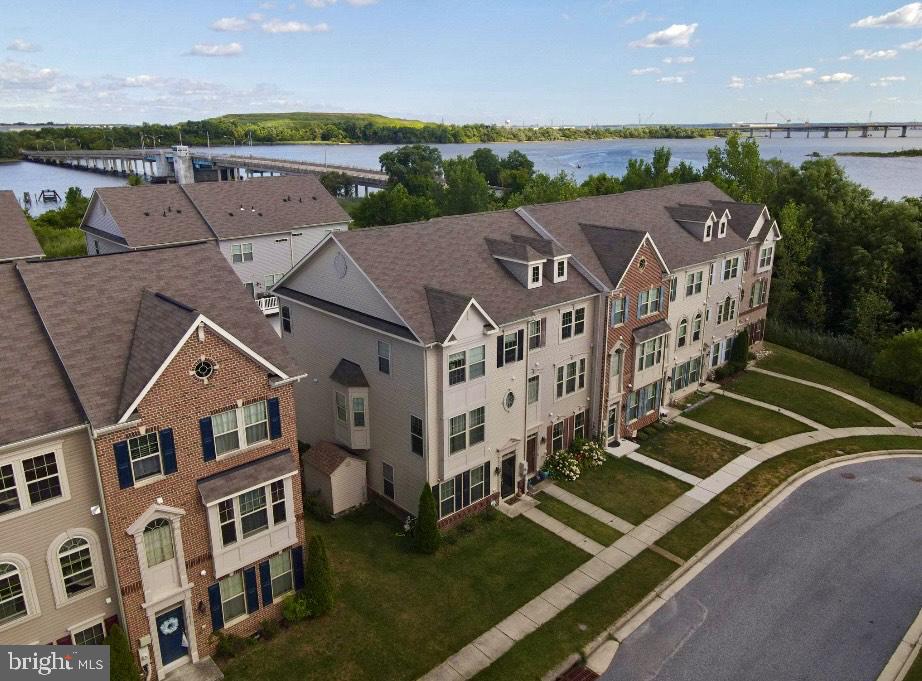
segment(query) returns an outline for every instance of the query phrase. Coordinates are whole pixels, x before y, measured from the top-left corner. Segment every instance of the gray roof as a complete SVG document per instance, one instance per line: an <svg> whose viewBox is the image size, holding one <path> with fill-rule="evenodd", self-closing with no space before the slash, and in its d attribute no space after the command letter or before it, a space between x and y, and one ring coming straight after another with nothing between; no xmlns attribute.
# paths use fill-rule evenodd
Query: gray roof
<svg viewBox="0 0 922 681"><path fill-rule="evenodd" d="M198 480L197 486L203 502L207 505L265 483L271 480L280 478L298 471L296 460L289 449L286 449Z"/></svg>
<svg viewBox="0 0 922 681"><path fill-rule="evenodd" d="M288 298L362 324L408 340L414 340L415 336L407 327L328 301L313 296L287 287L281 287L273 288L273 293L283 298Z"/></svg>
<svg viewBox="0 0 922 681"><path fill-rule="evenodd" d="M43 251L25 217L13 191L2 190L0 194L0 261L43 256Z"/></svg>
<svg viewBox="0 0 922 681"><path fill-rule="evenodd" d="M729 210L731 217L728 225L741 237L747 240L764 208L763 204L726 201L711 201L710 203L722 214L724 210ZM766 235L771 226L772 220L767 220L754 239L761 241Z"/></svg>
<svg viewBox="0 0 922 681"><path fill-rule="evenodd" d="M636 342L643 342L662 335L669 332L671 327L667 320L660 320L644 326L634 329L633 336Z"/></svg>
<svg viewBox="0 0 922 681"><path fill-rule="evenodd" d="M647 235L643 232L593 225L581 225L583 235L589 244L610 281L617 284L630 264L634 255Z"/></svg>
<svg viewBox="0 0 922 681"><path fill-rule="evenodd" d="M486 238L485 241L489 251L493 256L505 259L510 259L525 262L539 262L543 261L547 258L542 255L533 248L526 242L516 241L507 241L490 238Z"/></svg>
<svg viewBox="0 0 922 681"><path fill-rule="evenodd" d="M309 449L303 456L304 462L321 472L327 475L331 475L347 460L351 458L364 462L362 459L352 456L342 448L335 444L327 441L320 441Z"/></svg>
<svg viewBox="0 0 922 681"><path fill-rule="evenodd" d="M158 357L187 317L181 307L197 310L261 356L290 375L299 374L278 337L219 250L209 243L188 246L124 252L110 255L19 263L15 264L83 408L93 426L101 427L117 423L125 398L149 380ZM148 343L135 340L160 323L168 327Z"/></svg>
<svg viewBox="0 0 922 681"><path fill-rule="evenodd" d="M708 211L712 210L711 201L733 201L710 182L699 182L593 197L587 197L565 202L525 206L524 210L542 226L597 277L613 289L618 279L612 280L585 235L582 225L587 224L649 233L668 267L673 269L706 262L719 254L745 248L746 242L733 230L728 230L727 236L705 242L691 234L677 222L669 210L683 206L706 206ZM686 208L677 214L700 217L704 210L693 212Z"/></svg>
<svg viewBox="0 0 922 681"><path fill-rule="evenodd" d="M157 185L98 188L95 193L104 204L122 233L122 238L115 238L130 248L139 248L279 233L310 226L350 222L349 216L315 177L308 175L257 178L238 182L207 182L184 185ZM94 224L85 220L82 228L91 233L107 236L111 232L104 224Z"/></svg>
<svg viewBox="0 0 922 681"><path fill-rule="evenodd" d="M427 287L426 291L433 328L437 338L442 342L446 340L471 300L471 296L460 295Z"/></svg>
<svg viewBox="0 0 922 681"><path fill-rule="evenodd" d="M518 234L514 234L510 237L513 242L526 244L539 254L547 258L551 258L563 256L567 254L560 246L553 241L542 238L537 236L533 237L528 237Z"/></svg>
<svg viewBox="0 0 922 681"><path fill-rule="evenodd" d="M334 236L379 289L420 340L426 344L445 341L442 332L447 324L442 318L447 307L437 303L434 315L427 288L458 297L473 297L496 323L501 325L531 317L537 310L588 296L597 292L587 279L571 267L566 281L555 284L545 280L540 288L526 289L490 251L487 240L501 240L513 246L512 236L536 237L536 232L513 210L438 218L425 222L338 232Z"/></svg>
<svg viewBox="0 0 922 681"><path fill-rule="evenodd" d="M334 370L330 377L334 382L346 387L368 387L368 383L360 364L342 358Z"/></svg>
<svg viewBox="0 0 922 681"><path fill-rule="evenodd" d="M0 446L82 424L85 420L26 290L13 263L0 264L0 298L3 302L3 322L0 326L0 426Z"/></svg>

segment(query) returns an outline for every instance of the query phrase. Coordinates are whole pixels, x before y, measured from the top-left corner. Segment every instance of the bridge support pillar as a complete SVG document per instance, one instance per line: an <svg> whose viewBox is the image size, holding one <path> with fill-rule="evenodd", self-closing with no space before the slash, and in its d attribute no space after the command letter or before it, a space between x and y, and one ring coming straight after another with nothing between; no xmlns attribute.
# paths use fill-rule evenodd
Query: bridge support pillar
<svg viewBox="0 0 922 681"><path fill-rule="evenodd" d="M789 128L787 128L785 137L788 139L792 138L791 137L791 129Z"/></svg>
<svg viewBox="0 0 922 681"><path fill-rule="evenodd" d="M849 130L846 126L845 131L845 138L848 138L849 134Z"/></svg>
<svg viewBox="0 0 922 681"><path fill-rule="evenodd" d="M883 137L886 138L887 138L888 134L888 126L885 126L883 130Z"/></svg>
<svg viewBox="0 0 922 681"><path fill-rule="evenodd" d="M861 133L861 137L866 139L869 135L869 128L867 127L863 127Z"/></svg>
<svg viewBox="0 0 922 681"><path fill-rule="evenodd" d="M902 126L901 128L901 132L900 137L904 137L903 138L907 137L907 134L908 126Z"/></svg>
<svg viewBox="0 0 922 681"><path fill-rule="evenodd" d="M829 136L829 128L824 128L824 138L828 138Z"/></svg>

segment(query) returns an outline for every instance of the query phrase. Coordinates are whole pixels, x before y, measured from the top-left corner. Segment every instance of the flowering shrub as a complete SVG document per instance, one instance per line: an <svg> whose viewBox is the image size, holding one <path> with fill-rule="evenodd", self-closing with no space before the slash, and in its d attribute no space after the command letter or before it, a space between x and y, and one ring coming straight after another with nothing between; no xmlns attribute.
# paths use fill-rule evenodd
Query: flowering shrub
<svg viewBox="0 0 922 681"><path fill-rule="evenodd" d="M604 464L607 455L603 446L599 441L591 440L584 440L574 444L575 454L576 458L580 465L582 472L600 467Z"/></svg>
<svg viewBox="0 0 922 681"><path fill-rule="evenodd" d="M566 450L561 450L548 455L545 461L543 468L552 478L563 480L574 481L579 478L581 471L580 464L573 452Z"/></svg>

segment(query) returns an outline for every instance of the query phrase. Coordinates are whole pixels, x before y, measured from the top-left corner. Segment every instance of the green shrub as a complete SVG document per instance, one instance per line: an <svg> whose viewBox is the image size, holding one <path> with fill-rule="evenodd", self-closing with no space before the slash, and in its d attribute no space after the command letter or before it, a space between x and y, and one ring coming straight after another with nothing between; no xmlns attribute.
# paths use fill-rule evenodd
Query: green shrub
<svg viewBox="0 0 922 681"><path fill-rule="evenodd" d="M795 350L843 368L864 377L869 378L873 375L875 352L869 345L852 336L827 334L781 323L769 319L766 328L766 340Z"/></svg>
<svg viewBox="0 0 922 681"><path fill-rule="evenodd" d="M116 624L109 628L109 631L102 644L110 646L110 681L138 681L140 673L134 655L131 650L127 637L120 625Z"/></svg>
<svg viewBox="0 0 922 681"><path fill-rule="evenodd" d="M221 631L214 633L217 639L216 654L219 658L230 659L243 652L252 642L248 639Z"/></svg>
<svg viewBox="0 0 922 681"><path fill-rule="evenodd" d="M744 327L735 337L731 349L729 362L739 366L745 367L747 363L748 359L750 343L748 329Z"/></svg>
<svg viewBox="0 0 922 681"><path fill-rule="evenodd" d="M290 624L296 623L304 620L311 615L308 605L306 595L302 592L300 592L285 600L282 607L282 615L285 621Z"/></svg>
<svg viewBox="0 0 922 681"><path fill-rule="evenodd" d="M909 330L886 341L875 359L871 383L880 388L922 404L922 330Z"/></svg>
<svg viewBox="0 0 922 681"><path fill-rule="evenodd" d="M303 505L305 514L321 522L330 522L332 519L328 510L322 501L319 490L314 492L306 492L303 497Z"/></svg>
<svg viewBox="0 0 922 681"><path fill-rule="evenodd" d="M333 587L330 566L323 541L320 536L316 535L311 538L308 549L308 558L306 570L305 593L308 610L313 617L321 616L329 612L333 606Z"/></svg>
<svg viewBox="0 0 922 681"><path fill-rule="evenodd" d="M275 619L268 619L263 621L260 627L259 633L260 635L260 639L268 641L273 639L280 631L280 623Z"/></svg>
<svg viewBox="0 0 922 681"><path fill-rule="evenodd" d="M438 524L436 505L433 493L429 485L424 483L420 494L417 521L414 531L415 546L420 553L433 554L438 550L441 540Z"/></svg>

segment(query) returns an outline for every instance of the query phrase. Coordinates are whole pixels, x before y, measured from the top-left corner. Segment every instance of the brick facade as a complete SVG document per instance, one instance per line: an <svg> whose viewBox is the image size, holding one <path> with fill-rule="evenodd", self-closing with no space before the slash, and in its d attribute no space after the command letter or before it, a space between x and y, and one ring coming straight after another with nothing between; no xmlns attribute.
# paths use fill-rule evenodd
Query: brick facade
<svg viewBox="0 0 922 681"><path fill-rule="evenodd" d="M128 634L133 649L137 649L139 637L158 635L150 629L148 613L142 605L144 598L141 569L134 537L126 530L154 503L185 510L180 522L186 575L191 586L191 613L185 614L194 624L198 657L212 655L215 644L210 613L208 587L215 583L207 511L199 494L197 480L288 448L297 468L298 454L293 385L271 387L267 369L207 327L202 340L194 332L137 407L140 424L96 437L95 444ZM278 397L282 436L207 462L204 458L199 419L243 404ZM120 489L113 445L139 434L139 425L149 430L173 429L177 472ZM224 631L242 636L254 633L264 619L280 617L280 601L252 613ZM299 547L304 543L303 509L299 474L292 479L293 506ZM218 365L207 384L189 373L203 355Z"/></svg>
<svg viewBox="0 0 922 681"><path fill-rule="evenodd" d="M767 315L773 267L758 273L758 262L761 248L763 243L751 243L746 253L740 304L739 325L748 329L750 344L756 349L760 349L763 344ZM750 298L754 287L760 279L766 288L765 299L766 303L760 304L754 298L752 307L749 306Z"/></svg>

